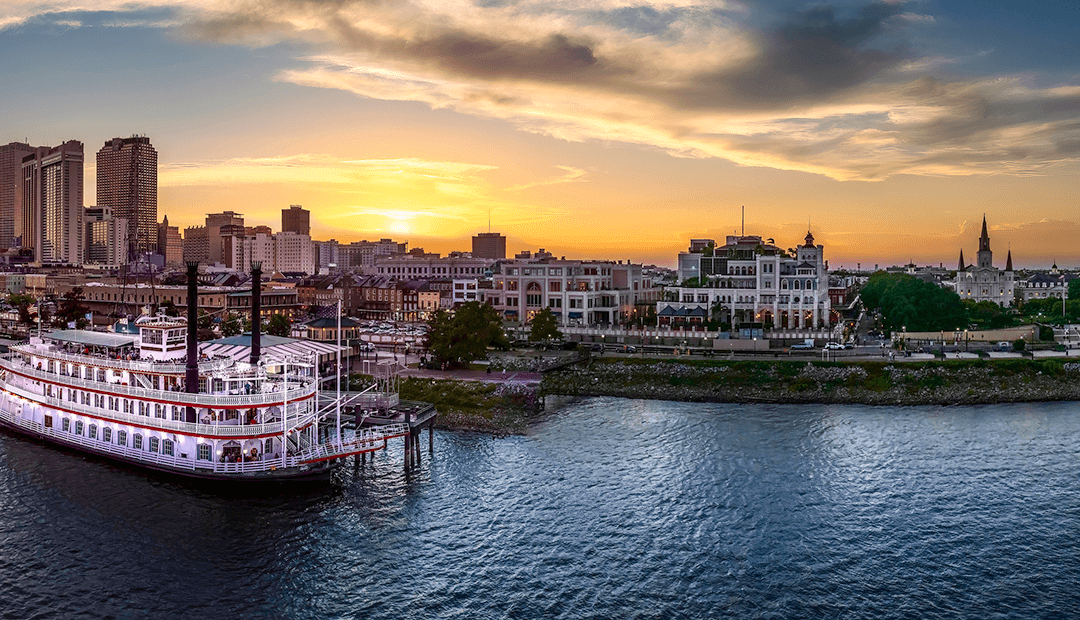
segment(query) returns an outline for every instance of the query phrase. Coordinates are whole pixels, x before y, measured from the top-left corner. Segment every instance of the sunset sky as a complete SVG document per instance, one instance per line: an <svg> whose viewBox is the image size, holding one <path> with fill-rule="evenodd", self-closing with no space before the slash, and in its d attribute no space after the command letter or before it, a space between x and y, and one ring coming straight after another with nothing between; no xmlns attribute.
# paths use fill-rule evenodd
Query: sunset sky
<svg viewBox="0 0 1080 620"><path fill-rule="evenodd" d="M182 227L199 223L207 212L233 210L278 230L281 209L299 203L312 211L313 238L346 241L390 237L430 251L469 250L468 237L491 226L509 237L508 250L545 248L557 255L671 263L692 237L722 238L740 227L740 206L746 205L746 230L794 247L810 227L832 266L908 262L955 265L960 248L972 260L984 212L1000 267L1010 246L1019 266L1080 266L1080 3L1069 1L750 2L582 0L225 0L0 2L0 143L24 139L37 146L76 138L86 144L86 203L94 204L94 154L109 137L147 134L159 152L159 213Z"/></svg>

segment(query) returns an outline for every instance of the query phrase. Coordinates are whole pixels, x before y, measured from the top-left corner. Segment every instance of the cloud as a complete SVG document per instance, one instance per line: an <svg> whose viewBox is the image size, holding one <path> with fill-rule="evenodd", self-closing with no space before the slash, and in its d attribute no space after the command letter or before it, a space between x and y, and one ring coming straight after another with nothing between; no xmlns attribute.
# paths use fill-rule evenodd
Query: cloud
<svg viewBox="0 0 1080 620"><path fill-rule="evenodd" d="M199 41L259 46L288 41L299 49L298 64L281 70L276 79L310 87L338 89L373 99L420 102L430 106L510 122L522 130L572 141L600 140L657 147L679 157L718 157L744 165L803 171L839 179L879 180L894 175L1040 174L1051 167L1080 158L1080 86L1067 83L1036 87L1033 75L942 79L931 74L945 66L958 71L964 60L912 49L908 36L914 29L935 30L934 16L910 11L911 2L870 2L859 5L817 5L762 26L761 14L734 2L541 1L399 0L233 0L224 4L191 0L129 3L89 0L48 7L17 1L0 11L0 27L35 19L88 23L76 12L97 11L122 24L127 15L154 15L174 33Z"/></svg>

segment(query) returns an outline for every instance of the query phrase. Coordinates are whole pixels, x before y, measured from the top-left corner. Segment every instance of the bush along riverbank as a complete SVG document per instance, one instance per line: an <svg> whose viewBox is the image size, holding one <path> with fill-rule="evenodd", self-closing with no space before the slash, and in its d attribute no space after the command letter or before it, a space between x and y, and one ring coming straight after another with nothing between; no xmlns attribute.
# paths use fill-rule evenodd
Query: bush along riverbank
<svg viewBox="0 0 1080 620"><path fill-rule="evenodd" d="M662 361L601 359L543 375L541 393L577 396L615 396L633 398L709 402L839 403L896 405L945 404L984 404L1010 402L1080 400L1080 363L1055 360L1015 360L936 362L891 364L886 362L696 361L667 360Z"/></svg>
<svg viewBox="0 0 1080 620"><path fill-rule="evenodd" d="M400 396L402 400L420 401L434 404L439 413L435 428L450 430L465 430L485 432L498 435L523 434L530 420L539 410L538 386L534 384L480 382L410 377L402 381L400 387Z"/></svg>

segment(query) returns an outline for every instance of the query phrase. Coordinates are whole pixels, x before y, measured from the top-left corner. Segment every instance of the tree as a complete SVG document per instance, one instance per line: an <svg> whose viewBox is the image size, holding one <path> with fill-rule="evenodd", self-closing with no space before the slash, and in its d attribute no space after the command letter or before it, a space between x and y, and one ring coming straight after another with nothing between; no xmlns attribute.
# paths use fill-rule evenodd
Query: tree
<svg viewBox="0 0 1080 620"><path fill-rule="evenodd" d="M534 315L530 322L530 333L528 338L530 342L538 342L549 343L554 340L562 340L563 334L558 330L557 318L549 308L545 308Z"/></svg>
<svg viewBox="0 0 1080 620"><path fill-rule="evenodd" d="M180 315L179 311L176 307L173 301L167 300L159 304L159 308L166 316L175 317L179 317Z"/></svg>
<svg viewBox="0 0 1080 620"><path fill-rule="evenodd" d="M509 343L502 326L502 319L496 310L489 305L476 302L467 302L456 309L453 314L443 310L437 311L429 321L429 328L425 338L425 346L434 357L437 363L445 363L451 366L463 366L474 360L485 356L488 347L509 348Z"/></svg>
<svg viewBox="0 0 1080 620"><path fill-rule="evenodd" d="M1067 295L1068 299L1076 300L1080 300L1080 278L1073 278L1068 284Z"/></svg>
<svg viewBox="0 0 1080 620"><path fill-rule="evenodd" d="M273 314L270 319L267 330L268 334L283 337L289 337L291 330L291 321L283 314Z"/></svg>
<svg viewBox="0 0 1080 620"><path fill-rule="evenodd" d="M89 324L86 315L90 309L83 303L84 297L83 291L81 287L74 287L63 295L58 309L54 318L55 322L60 325L66 326L72 323L79 329L83 329Z"/></svg>
<svg viewBox="0 0 1080 620"><path fill-rule="evenodd" d="M240 319L237 315L230 313L221 325L221 332L224 337L229 337L238 335L242 333L243 325Z"/></svg>
<svg viewBox="0 0 1080 620"><path fill-rule="evenodd" d="M891 331L905 328L909 331L948 331L963 328L968 324L966 311L957 294L907 274L889 274L885 272L876 272L861 291L861 298L867 309L880 311L883 326Z"/></svg>
<svg viewBox="0 0 1080 620"><path fill-rule="evenodd" d="M33 323L33 319L30 314L29 309L35 303L35 299L31 296L23 294L13 294L9 296L8 303L18 310L20 323L21 322L29 325Z"/></svg>

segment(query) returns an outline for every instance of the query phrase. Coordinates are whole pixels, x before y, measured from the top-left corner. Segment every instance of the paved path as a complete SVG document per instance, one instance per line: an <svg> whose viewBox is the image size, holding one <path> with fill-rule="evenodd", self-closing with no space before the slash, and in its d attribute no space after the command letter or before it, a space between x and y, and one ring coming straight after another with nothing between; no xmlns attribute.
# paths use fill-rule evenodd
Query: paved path
<svg viewBox="0 0 1080 620"><path fill-rule="evenodd" d="M401 377L416 377L438 379L452 379L457 380L501 383L506 382L531 383L539 383L541 379L541 374L536 372L511 371L505 372L491 372L475 370L449 370L445 371L408 368L402 372Z"/></svg>

